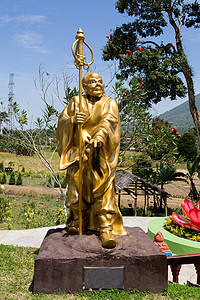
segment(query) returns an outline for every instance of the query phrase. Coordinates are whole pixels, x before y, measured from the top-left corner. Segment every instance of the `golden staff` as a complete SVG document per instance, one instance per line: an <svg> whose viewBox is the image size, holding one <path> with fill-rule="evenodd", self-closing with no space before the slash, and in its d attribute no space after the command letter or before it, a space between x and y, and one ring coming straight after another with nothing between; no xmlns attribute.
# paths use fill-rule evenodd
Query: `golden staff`
<svg viewBox="0 0 200 300"><path fill-rule="evenodd" d="M75 59L74 63L77 69L79 69L79 112L82 112L82 68L87 69L88 69L91 64L92 64L94 60L94 56L93 52L91 48L85 41L85 37L81 28L79 28L77 32L76 39L72 46L72 52ZM81 236L82 232L82 124L79 124L79 176L79 196L78 198L79 202L79 233ZM90 63L86 63L84 62L85 58L85 56L83 56L83 43L88 47L91 53L92 57L92 59ZM76 49L75 47L76 44Z"/></svg>

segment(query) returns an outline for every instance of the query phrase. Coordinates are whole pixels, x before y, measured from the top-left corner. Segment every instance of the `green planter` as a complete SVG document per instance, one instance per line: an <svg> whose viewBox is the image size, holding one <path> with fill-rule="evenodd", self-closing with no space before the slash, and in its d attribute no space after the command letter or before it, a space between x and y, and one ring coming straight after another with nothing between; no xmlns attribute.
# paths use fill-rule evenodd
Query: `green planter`
<svg viewBox="0 0 200 300"><path fill-rule="evenodd" d="M152 238L150 239L154 240L154 236L158 231L162 232L162 233L164 237L164 241L166 242L173 254L181 255L182 254L189 254L200 253L200 242L197 242L178 237L167 231L163 228L163 227L166 222L168 218L169 217L161 217L159 218L154 219L149 223L148 228L148 235Z"/></svg>

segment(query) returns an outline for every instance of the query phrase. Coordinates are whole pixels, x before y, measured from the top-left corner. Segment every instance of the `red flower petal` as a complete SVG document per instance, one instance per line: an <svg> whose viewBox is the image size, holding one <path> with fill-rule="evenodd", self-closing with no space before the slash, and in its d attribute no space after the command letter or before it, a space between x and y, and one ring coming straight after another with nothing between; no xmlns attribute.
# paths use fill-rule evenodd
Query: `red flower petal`
<svg viewBox="0 0 200 300"><path fill-rule="evenodd" d="M172 212L172 216L170 216L170 220L171 219L176 223L181 226L185 226L183 225L189 221L186 219L181 215L174 212Z"/></svg>
<svg viewBox="0 0 200 300"><path fill-rule="evenodd" d="M193 222L199 224L200 226L200 210L195 207L196 208L192 208L189 212L189 217Z"/></svg>
<svg viewBox="0 0 200 300"><path fill-rule="evenodd" d="M185 227L193 230L200 231L200 226L197 225L193 223L189 222L187 223L185 223L184 226Z"/></svg>
<svg viewBox="0 0 200 300"><path fill-rule="evenodd" d="M181 205L181 207L183 212L186 216L190 218L190 216L189 211L193 208L194 208L193 204L190 200L189 201L186 197L184 201Z"/></svg>
<svg viewBox="0 0 200 300"><path fill-rule="evenodd" d="M200 199L197 203L197 207L196 205L197 209L200 209Z"/></svg>

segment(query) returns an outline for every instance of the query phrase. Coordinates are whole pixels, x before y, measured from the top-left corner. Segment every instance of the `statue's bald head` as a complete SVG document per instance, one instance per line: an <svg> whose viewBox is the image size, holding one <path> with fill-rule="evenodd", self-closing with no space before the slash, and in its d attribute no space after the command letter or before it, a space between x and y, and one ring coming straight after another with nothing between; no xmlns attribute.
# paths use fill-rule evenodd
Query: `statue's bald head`
<svg viewBox="0 0 200 300"><path fill-rule="evenodd" d="M101 97L104 93L104 85L102 79L98 73L89 73L84 77L82 81L83 85L83 88L86 94L87 94L94 97Z"/></svg>

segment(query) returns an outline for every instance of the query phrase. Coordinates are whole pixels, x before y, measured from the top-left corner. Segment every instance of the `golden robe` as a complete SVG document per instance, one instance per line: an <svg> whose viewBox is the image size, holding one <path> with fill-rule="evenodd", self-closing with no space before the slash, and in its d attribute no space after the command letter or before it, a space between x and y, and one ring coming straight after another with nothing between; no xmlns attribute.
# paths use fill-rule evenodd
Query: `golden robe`
<svg viewBox="0 0 200 300"><path fill-rule="evenodd" d="M99 226L98 215L103 214L110 213L114 215L113 234L122 235L128 234L123 227L122 216L117 205L115 181L115 173L118 160L120 145L120 122L118 106L115 100L109 97L102 97L97 101L89 104L89 100L83 95L82 106L82 110L86 115L86 120L82 126L83 148L83 200L83 216L87 215L89 223L87 228L91 230L99 231ZM60 170L67 170L66 180L68 185L68 191L66 203L67 207L73 211L78 209L79 170L78 168L79 154L79 138L78 125L73 123L72 118L79 109L79 97L75 96L69 103L60 116L58 122L57 132L58 152L60 156ZM86 133L90 135L93 139L97 138L102 142L102 146L95 148L90 144L85 142ZM70 218L67 222L70 223Z"/></svg>

